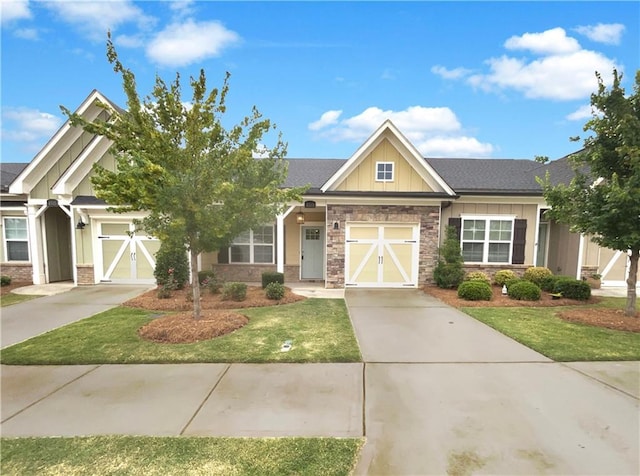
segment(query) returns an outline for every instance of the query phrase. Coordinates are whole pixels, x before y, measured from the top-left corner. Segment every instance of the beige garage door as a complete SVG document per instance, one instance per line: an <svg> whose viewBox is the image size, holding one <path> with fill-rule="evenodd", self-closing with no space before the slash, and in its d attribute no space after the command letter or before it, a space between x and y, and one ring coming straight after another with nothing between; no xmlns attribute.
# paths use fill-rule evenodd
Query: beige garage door
<svg viewBox="0 0 640 476"><path fill-rule="evenodd" d="M346 232L345 267L345 285L352 287L416 287L418 272L418 245L419 227L415 224L347 224Z"/></svg>

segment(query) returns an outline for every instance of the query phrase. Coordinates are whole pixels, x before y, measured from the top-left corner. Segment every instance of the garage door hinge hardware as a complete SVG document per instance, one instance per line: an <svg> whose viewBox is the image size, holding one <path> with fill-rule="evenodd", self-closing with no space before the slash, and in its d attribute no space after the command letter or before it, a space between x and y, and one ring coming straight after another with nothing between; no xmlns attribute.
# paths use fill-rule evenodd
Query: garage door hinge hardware
<svg viewBox="0 0 640 476"><path fill-rule="evenodd" d="M403 242L408 243L415 243L418 241L414 240L406 240Z"/></svg>
<svg viewBox="0 0 640 476"><path fill-rule="evenodd" d="M110 237L108 236L104 236L100 235L99 237L98 235L98 239L106 239Z"/></svg>
<svg viewBox="0 0 640 476"><path fill-rule="evenodd" d="M358 242L358 240L348 240L350 239L346 240L347 243Z"/></svg>

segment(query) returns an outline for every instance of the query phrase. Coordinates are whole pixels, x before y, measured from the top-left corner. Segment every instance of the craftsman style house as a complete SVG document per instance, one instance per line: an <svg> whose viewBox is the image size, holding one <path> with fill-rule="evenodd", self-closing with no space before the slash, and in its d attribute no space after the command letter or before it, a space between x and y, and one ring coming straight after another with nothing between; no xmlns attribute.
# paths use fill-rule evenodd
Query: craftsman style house
<svg viewBox="0 0 640 476"><path fill-rule="evenodd" d="M627 254L598 247L586 237L570 232L567 227L547 220L544 213L547 208L535 176L544 176L547 171L555 182L568 181L572 175L566 157L544 165L528 160L424 158L394 124L387 120L346 160L318 159L289 159L289 174L285 186L309 185L301 203L291 203L286 212L260 227L239 235L228 249L199 256L199 269L216 269L225 280L259 281L264 270L277 270L285 273L286 282L307 281L324 282L326 287L417 287L430 282L447 224L458 228L466 269L493 271L510 268L520 272L532 265L549 267L554 273L580 277L598 273L603 275L603 285L623 285L627 271ZM141 215L109 213L108 205L95 197L90 179L94 162L111 169L115 166L108 141L65 123L29 164L3 164L0 197L2 240L0 255L2 273L38 284L66 280L82 285L106 282L153 283L154 257L160 243L154 238L136 232L133 220ZM98 91L93 91L75 112L89 119L108 115L98 102L119 109Z"/></svg>

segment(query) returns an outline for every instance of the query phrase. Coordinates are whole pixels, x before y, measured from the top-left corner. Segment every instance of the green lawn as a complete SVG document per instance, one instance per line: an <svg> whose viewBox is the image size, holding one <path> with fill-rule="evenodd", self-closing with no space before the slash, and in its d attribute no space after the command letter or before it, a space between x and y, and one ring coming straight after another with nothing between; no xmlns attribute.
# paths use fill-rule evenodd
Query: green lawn
<svg viewBox="0 0 640 476"><path fill-rule="evenodd" d="M230 334L206 341L190 344L158 344L142 340L137 334L137 330L149 321L152 312L124 307L119 307L41 335L2 350L0 360L3 364L18 365L134 363L229 362L249 362L253 363L272 362L357 362L362 360L344 301L340 299L308 299L294 304L239 310L249 318L249 324ZM292 340L292 349L288 352L281 352L280 347L285 340Z"/></svg>
<svg viewBox="0 0 640 476"><path fill-rule="evenodd" d="M41 297L38 295L27 295L10 293L0 296L0 307L4 307L26 301L36 298Z"/></svg>
<svg viewBox="0 0 640 476"><path fill-rule="evenodd" d="M568 322L555 315L568 307L556 307L548 308L540 307L538 308L461 308L464 312L534 350L556 361L615 361L640 360L640 333L625 332ZM620 308L624 306L625 298L604 298L600 304L589 307Z"/></svg>
<svg viewBox="0 0 640 476"><path fill-rule="evenodd" d="M1 439L2 451L1 474L6 475L156 475L222 475L226 476L245 475L349 475L354 468L363 442L362 438L220 438L100 436L77 438L5 438Z"/></svg>

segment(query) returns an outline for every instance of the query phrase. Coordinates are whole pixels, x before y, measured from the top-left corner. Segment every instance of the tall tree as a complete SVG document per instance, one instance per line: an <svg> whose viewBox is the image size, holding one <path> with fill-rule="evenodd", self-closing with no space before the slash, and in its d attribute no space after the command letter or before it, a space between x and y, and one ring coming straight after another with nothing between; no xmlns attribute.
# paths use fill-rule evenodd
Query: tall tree
<svg viewBox="0 0 640 476"><path fill-rule="evenodd" d="M638 265L640 250L640 70L636 72L633 94L627 96L621 84L622 75L613 70L613 85L607 90L600 75L596 73L598 81L598 92L591 95L592 117L584 126L584 131L590 131L590 135L584 139L584 149L570 157L576 175L568 186L563 184L553 186L548 175L542 183L546 201L552 207L548 214L558 221L570 225L572 231L588 234L600 245L626 253L630 252L630 264L627 282L627 299L625 313L630 316L636 315L636 292Z"/></svg>
<svg viewBox="0 0 640 476"><path fill-rule="evenodd" d="M280 134L274 147L267 150L262 144L263 137L275 129L269 120L263 118L256 108L237 125L226 130L220 121L226 110L225 100L229 89L227 72L222 88L207 92L205 73L202 69L198 78L190 78L192 93L189 103L182 102L179 73L168 86L157 74L152 94L141 100L137 91L134 73L121 64L109 33L107 43L107 57L115 72L120 75L127 100L127 111L117 110L104 103L100 106L109 111L110 119L89 121L61 106L72 124L92 133L106 137L113 142L111 150L116 162L116 171L95 165L92 180L97 196L113 206L115 212L145 211L148 215L138 223L140 228L162 240L178 240L190 254L194 320L200 318L200 292L197 271L197 257L200 253L223 249L241 232L271 221L290 201L300 201L301 188L285 189L281 187L287 175L286 148ZM254 152L259 150L261 158L254 158Z"/></svg>

